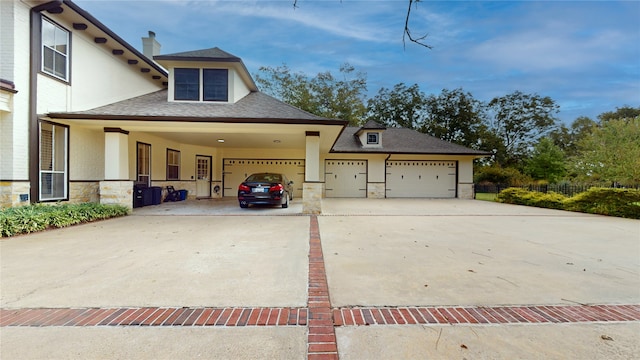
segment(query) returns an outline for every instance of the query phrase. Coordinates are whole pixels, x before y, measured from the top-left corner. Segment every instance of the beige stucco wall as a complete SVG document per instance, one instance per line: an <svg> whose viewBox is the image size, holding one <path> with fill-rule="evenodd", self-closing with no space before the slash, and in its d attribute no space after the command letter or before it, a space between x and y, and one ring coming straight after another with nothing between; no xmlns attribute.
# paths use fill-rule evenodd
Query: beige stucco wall
<svg viewBox="0 0 640 360"><path fill-rule="evenodd" d="M76 125L70 127L69 146L70 153L69 176L71 181L84 180L98 181L104 179L104 132L100 130L90 129L84 128Z"/></svg>
<svg viewBox="0 0 640 360"><path fill-rule="evenodd" d="M79 31L73 31L73 25L61 16L47 13L47 17L71 32L70 73L70 84L42 74L38 74L38 102L37 109L38 113L77 111L85 110L156 91L163 88L160 80L153 81L150 75L141 75L139 66L129 65L124 57L113 55L107 46L95 43L94 37L85 32Z"/></svg>

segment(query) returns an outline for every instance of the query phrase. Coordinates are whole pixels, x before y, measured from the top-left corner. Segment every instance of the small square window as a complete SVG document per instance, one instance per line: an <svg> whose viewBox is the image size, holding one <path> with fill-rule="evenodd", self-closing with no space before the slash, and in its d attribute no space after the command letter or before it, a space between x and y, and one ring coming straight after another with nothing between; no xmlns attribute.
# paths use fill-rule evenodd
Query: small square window
<svg viewBox="0 0 640 360"><path fill-rule="evenodd" d="M379 134L377 133L367 133L367 144L378 144L379 142Z"/></svg>

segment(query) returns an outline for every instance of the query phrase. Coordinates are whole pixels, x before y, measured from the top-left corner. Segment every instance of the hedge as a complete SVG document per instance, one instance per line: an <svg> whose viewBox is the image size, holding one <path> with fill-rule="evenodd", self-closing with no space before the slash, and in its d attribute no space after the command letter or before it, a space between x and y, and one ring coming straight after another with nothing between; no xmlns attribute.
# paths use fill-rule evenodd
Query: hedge
<svg viewBox="0 0 640 360"><path fill-rule="evenodd" d="M118 205L107 205L92 203L81 203L77 204L61 203L52 205L38 204L0 209L0 237L7 237L16 235L41 231L50 228L60 228L72 225L94 221L102 219L127 215L129 211L126 207Z"/></svg>
<svg viewBox="0 0 640 360"><path fill-rule="evenodd" d="M508 188L498 194L496 201L506 203L539 207L579 212L605 215L635 219L640 219L640 190L636 189L600 188L593 188L569 198L561 194L551 192L545 193L533 191L529 191L521 188Z"/></svg>

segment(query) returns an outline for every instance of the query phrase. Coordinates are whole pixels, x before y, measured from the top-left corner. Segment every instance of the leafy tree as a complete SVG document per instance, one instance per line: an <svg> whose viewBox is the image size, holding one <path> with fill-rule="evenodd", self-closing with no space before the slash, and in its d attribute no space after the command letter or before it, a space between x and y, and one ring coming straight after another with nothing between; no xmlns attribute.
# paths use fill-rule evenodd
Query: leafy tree
<svg viewBox="0 0 640 360"><path fill-rule="evenodd" d="M578 179L588 181L627 184L640 184L640 116L631 119L608 120L593 130L591 136L587 136L579 142L580 154L573 160L573 167Z"/></svg>
<svg viewBox="0 0 640 360"><path fill-rule="evenodd" d="M483 103L473 98L470 92L465 92L460 88L451 91L444 88L439 95L432 95L427 98L426 103L427 116L426 120L420 129L420 131L450 142L473 148L479 148L482 144L481 138L485 132L486 127L485 122L485 113Z"/></svg>
<svg viewBox="0 0 640 360"><path fill-rule="evenodd" d="M489 166L482 166L474 169L474 183L485 184L489 183L510 186L520 186L531 182L531 178L521 173L518 169L511 167L504 168L496 164Z"/></svg>
<svg viewBox="0 0 640 360"><path fill-rule="evenodd" d="M365 73L355 71L354 67L348 64L343 64L340 68L342 79L338 78L328 71L320 73L311 79L302 73L293 73L289 67L285 65L274 68L270 67L263 67L259 69L260 73L255 76L256 82L260 85L264 92L273 96L291 105L319 116L330 118L337 118L349 121L350 125L358 125L364 118L366 110L364 99L367 86Z"/></svg>
<svg viewBox="0 0 640 360"><path fill-rule="evenodd" d="M549 137L553 142L557 146L564 152L567 157L575 157L578 153L578 142L591 134L592 129L596 127L597 123L588 117L577 117L568 128L563 124L554 130L549 135Z"/></svg>
<svg viewBox="0 0 640 360"><path fill-rule="evenodd" d="M367 112L367 120L373 120L390 127L403 127L413 129L419 129L424 122L426 117L425 108L426 96L420 90L417 84L408 87L403 83L398 83L391 89L382 87L375 96L368 101Z"/></svg>
<svg viewBox="0 0 640 360"><path fill-rule="evenodd" d="M602 123L612 120L621 119L633 119L638 116L640 116L640 105L637 109L629 106L624 106L620 108L616 108L616 111L609 112L605 112L597 116L600 121Z"/></svg>
<svg viewBox="0 0 640 360"><path fill-rule="evenodd" d="M493 116L489 127L502 141L505 152L502 166L519 164L525 157L528 149L553 128L556 122L554 114L558 112L559 106L549 97L542 97L536 94L532 95L517 91L513 93L492 99L487 105Z"/></svg>
<svg viewBox="0 0 640 360"><path fill-rule="evenodd" d="M550 183L555 183L563 177L566 173L565 156L562 150L549 138L545 137L540 140L533 149L531 157L526 161L525 172L535 180L546 180Z"/></svg>

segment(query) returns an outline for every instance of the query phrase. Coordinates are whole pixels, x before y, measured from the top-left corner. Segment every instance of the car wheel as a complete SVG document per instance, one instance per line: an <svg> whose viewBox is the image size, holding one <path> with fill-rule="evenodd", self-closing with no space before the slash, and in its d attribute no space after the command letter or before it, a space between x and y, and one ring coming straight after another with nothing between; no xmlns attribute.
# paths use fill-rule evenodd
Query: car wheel
<svg viewBox="0 0 640 360"><path fill-rule="evenodd" d="M248 208L248 204L245 202L239 202L240 209L241 208Z"/></svg>
<svg viewBox="0 0 640 360"><path fill-rule="evenodd" d="M285 203L282 204L282 208L288 208L289 202L289 198L288 194L285 198L285 200L286 198Z"/></svg>

